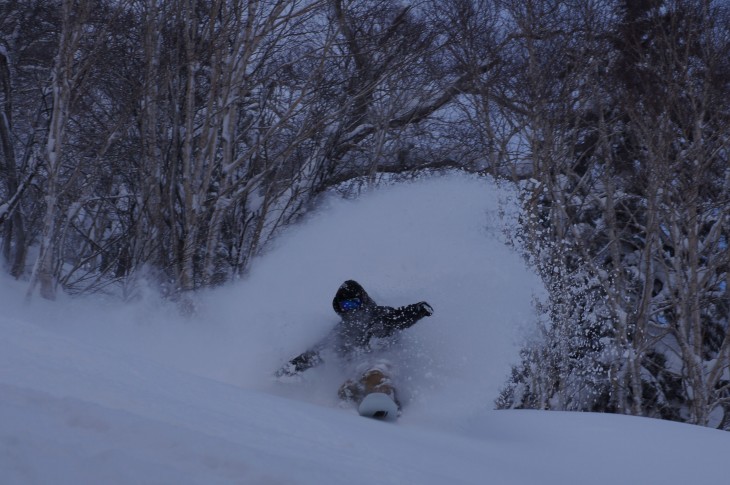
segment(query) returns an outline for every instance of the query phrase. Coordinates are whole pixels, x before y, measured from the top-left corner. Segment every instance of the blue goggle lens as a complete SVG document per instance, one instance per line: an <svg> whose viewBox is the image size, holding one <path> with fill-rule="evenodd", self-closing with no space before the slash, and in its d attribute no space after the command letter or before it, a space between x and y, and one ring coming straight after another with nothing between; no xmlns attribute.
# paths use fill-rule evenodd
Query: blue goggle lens
<svg viewBox="0 0 730 485"><path fill-rule="evenodd" d="M349 311L354 310L360 307L362 303L360 299L358 298L354 298L350 299L344 300L340 302L340 308L344 311Z"/></svg>

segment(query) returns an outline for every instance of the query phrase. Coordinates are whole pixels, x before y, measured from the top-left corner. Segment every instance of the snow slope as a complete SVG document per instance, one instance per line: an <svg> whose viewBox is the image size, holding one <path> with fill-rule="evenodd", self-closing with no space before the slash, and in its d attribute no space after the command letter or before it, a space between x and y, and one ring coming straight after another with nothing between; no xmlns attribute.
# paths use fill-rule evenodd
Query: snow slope
<svg viewBox="0 0 730 485"><path fill-rule="evenodd" d="M529 484L724 483L727 478L722 466L730 449L730 434L681 424L621 416L492 410L493 402L532 318L531 299L540 292L539 282L500 240L500 224L510 224L509 193L483 181L461 175L381 189L353 202L332 200L317 214L281 238L274 249L259 260L245 281L198 295L198 315L187 318L146 290L134 304L94 298L25 304L22 285L0 280L0 439L0 484L190 483L395 484ZM380 304L399 305L427 299L437 313L407 331L392 358L400 365L399 385L405 400L405 414L396 425L359 418L353 410L339 407L334 392L345 375L331 362L305 373L303 382L275 383L270 376L274 369L318 339L337 321L329 303L340 282L350 277L359 280Z"/></svg>

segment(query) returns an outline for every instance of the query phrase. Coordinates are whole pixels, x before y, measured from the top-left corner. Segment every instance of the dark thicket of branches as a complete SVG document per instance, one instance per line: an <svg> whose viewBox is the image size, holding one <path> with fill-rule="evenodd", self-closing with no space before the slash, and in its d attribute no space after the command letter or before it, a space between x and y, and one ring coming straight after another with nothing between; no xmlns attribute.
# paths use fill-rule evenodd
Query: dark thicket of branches
<svg viewBox="0 0 730 485"><path fill-rule="evenodd" d="M547 0L307 0L121 0L9 0L0 4L0 244L4 271L28 282L28 293L53 298L58 291L73 293L113 290L132 295L140 278L156 281L171 298L238 277L278 231L306 213L324 192L377 183L380 174L408 175L421 170L463 169L514 181L522 194L523 214L513 240L542 277L549 295L540 305L539 335L523 349L522 359L499 399L498 406L608 411L653 416L730 429L730 304L729 275L730 13L726 2L703 0L589 1Z"/></svg>
<svg viewBox="0 0 730 485"><path fill-rule="evenodd" d="M730 135L730 41L727 4L723 2L657 1L640 2L587 2L568 10L564 2L553 2L551 21L544 20L549 1L515 11L523 35L521 101L525 105L523 149L532 177L523 183L525 213L519 235L549 290L541 339L523 350L523 360L497 403L503 407L528 407L607 411L659 417L730 429L730 351L728 274L730 218Z"/></svg>

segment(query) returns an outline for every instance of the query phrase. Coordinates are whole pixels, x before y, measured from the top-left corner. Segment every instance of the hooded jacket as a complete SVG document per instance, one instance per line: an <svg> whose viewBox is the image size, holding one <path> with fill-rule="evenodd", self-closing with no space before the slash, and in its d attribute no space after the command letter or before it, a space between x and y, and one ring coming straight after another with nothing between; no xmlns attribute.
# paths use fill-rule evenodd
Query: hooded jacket
<svg viewBox="0 0 730 485"><path fill-rule="evenodd" d="M433 310L427 303L422 302L397 308L377 305L360 284L352 279L341 284L332 302L335 312L340 316L341 320L326 338L310 349L291 360L279 373L292 375L322 363L320 352L327 348L333 349L340 357L347 359L357 354L369 352L372 339L390 339L400 331L410 327L422 318L431 315ZM349 308L348 302L358 304L357 308Z"/></svg>

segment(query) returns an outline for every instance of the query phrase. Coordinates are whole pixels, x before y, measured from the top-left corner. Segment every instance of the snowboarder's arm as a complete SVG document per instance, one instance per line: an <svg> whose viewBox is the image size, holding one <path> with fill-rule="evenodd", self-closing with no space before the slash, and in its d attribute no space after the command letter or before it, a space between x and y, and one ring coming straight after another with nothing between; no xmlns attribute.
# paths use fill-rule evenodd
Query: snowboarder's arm
<svg viewBox="0 0 730 485"><path fill-rule="evenodd" d="M389 332L409 328L422 318L433 315L433 309L427 302L421 302L397 308L381 307L385 310L382 317L386 325Z"/></svg>
<svg viewBox="0 0 730 485"><path fill-rule="evenodd" d="M322 363L323 361L317 349L311 349L292 359L276 372L276 377L288 376L292 376Z"/></svg>
<svg viewBox="0 0 730 485"><path fill-rule="evenodd" d="M323 363L323 360L320 353L328 344L332 340L333 331L328 336L306 351L292 359L275 373L275 377L294 376L308 369Z"/></svg>

